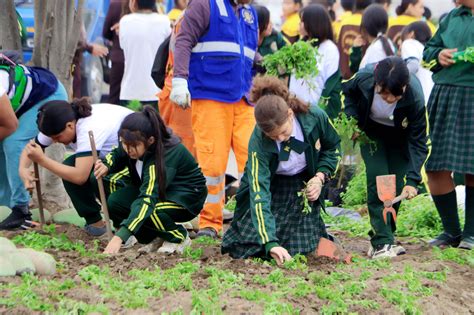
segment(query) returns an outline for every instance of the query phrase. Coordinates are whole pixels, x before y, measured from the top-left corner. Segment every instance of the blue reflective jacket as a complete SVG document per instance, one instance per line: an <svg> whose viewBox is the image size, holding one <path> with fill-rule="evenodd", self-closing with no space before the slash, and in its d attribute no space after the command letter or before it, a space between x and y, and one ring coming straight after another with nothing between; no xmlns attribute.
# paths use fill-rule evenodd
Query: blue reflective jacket
<svg viewBox="0 0 474 315"><path fill-rule="evenodd" d="M251 7L246 5L239 8L239 19L236 15L229 0L210 0L210 20L208 32L200 38L197 45L192 49L189 72L189 87L192 99L207 99L230 103L239 101L249 90L252 82L252 67L257 47L258 33L258 25L256 11Z"/></svg>

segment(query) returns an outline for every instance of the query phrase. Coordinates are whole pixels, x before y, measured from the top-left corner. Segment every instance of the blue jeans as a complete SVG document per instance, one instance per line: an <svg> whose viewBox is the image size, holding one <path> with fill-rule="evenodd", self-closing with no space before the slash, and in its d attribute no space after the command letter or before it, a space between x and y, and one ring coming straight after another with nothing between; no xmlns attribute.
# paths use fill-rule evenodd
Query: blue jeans
<svg viewBox="0 0 474 315"><path fill-rule="evenodd" d="M60 82L57 89L52 95L36 104L26 112L19 118L19 126L15 132L0 142L0 205L12 207L18 205L28 205L30 196L23 183L19 175L19 161L22 151L28 142L36 137L38 133L38 127L36 122L38 110L44 103L53 100L68 100L68 96L65 89Z"/></svg>

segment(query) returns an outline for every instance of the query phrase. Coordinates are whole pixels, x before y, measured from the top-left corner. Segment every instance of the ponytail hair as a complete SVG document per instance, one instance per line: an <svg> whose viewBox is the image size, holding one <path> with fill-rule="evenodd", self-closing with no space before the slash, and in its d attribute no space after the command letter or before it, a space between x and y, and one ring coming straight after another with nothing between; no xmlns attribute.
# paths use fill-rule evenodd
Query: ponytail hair
<svg viewBox="0 0 474 315"><path fill-rule="evenodd" d="M410 4L413 5L417 4L420 1L418 0L402 0L400 5L396 7L396 14L399 15L403 15L406 11L408 8L408 7Z"/></svg>
<svg viewBox="0 0 474 315"><path fill-rule="evenodd" d="M292 109L295 114L302 113L307 113L309 110L309 105L303 102L290 93L287 86L282 81L275 77L265 76L261 77L256 77L253 82L252 88L250 92L250 101L256 104L255 107L254 113L257 125L266 133L269 133L282 126L288 118L288 109Z"/></svg>
<svg viewBox="0 0 474 315"><path fill-rule="evenodd" d="M392 56L385 59L376 64L374 71L374 78L375 84L381 88L381 91L386 91L390 93L395 96L402 96L404 93L404 89L409 83L409 71L403 59L399 57Z"/></svg>
<svg viewBox="0 0 474 315"><path fill-rule="evenodd" d="M421 44L426 45L427 42L431 39L432 35L431 30L428 25L425 21L418 21L410 24L404 27L402 31L402 39L404 40L406 39L408 34L412 32L414 33L414 39L420 42Z"/></svg>
<svg viewBox="0 0 474 315"><path fill-rule="evenodd" d="M92 112L92 107L89 98L85 97L78 99L74 99L71 103L61 100L55 100L47 102L39 108L37 116L37 124L40 132L41 132L47 136L52 136L57 135L65 129L68 122L76 121L79 119L91 116Z"/></svg>
<svg viewBox="0 0 474 315"><path fill-rule="evenodd" d="M386 56L391 56L395 54L390 44L388 39L385 35L388 28L388 15L382 5L378 4L373 4L366 8L363 14L361 24L361 33L366 34L381 41Z"/></svg>
<svg viewBox="0 0 474 315"><path fill-rule="evenodd" d="M166 184L165 153L165 143L171 139L171 134L167 129L165 124L155 109L149 105L145 105L141 112L136 112L129 115L122 122L119 132L119 136L127 146L137 146L139 142L143 142L146 148L150 153L154 153L155 159L155 167L157 175L159 199L163 201L166 199ZM155 140L153 144L148 145L148 141L152 136Z"/></svg>

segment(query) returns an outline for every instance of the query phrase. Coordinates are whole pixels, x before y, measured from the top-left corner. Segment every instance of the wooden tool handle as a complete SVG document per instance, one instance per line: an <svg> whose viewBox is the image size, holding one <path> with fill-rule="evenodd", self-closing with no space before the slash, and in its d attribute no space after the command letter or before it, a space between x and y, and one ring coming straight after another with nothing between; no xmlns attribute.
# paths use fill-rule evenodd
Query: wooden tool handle
<svg viewBox="0 0 474 315"><path fill-rule="evenodd" d="M42 228L45 223L44 211L42 199L42 195L39 170L38 164L35 161L33 164L36 181L35 182L37 195L39 212L40 218L40 228Z"/></svg>
<svg viewBox="0 0 474 315"><path fill-rule="evenodd" d="M105 193L104 187L103 183L102 178L97 178L98 185L99 189L100 199L102 207L102 210L104 214L104 218L106 222L107 235L109 239L109 240L113 238L112 230L110 224L110 220ZM97 160L98 160L98 156L95 143L93 132L91 129L89 132L89 136L92 152L94 164L94 167Z"/></svg>
<svg viewBox="0 0 474 315"><path fill-rule="evenodd" d="M409 195L405 192L403 193L392 200L392 204L395 204L401 201L406 199L408 196Z"/></svg>

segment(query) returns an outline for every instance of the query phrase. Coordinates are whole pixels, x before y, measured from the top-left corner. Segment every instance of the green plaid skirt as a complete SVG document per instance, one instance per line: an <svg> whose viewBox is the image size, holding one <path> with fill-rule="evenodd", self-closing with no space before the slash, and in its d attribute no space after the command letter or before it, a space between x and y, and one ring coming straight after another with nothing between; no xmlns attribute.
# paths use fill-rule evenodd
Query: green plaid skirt
<svg viewBox="0 0 474 315"><path fill-rule="evenodd" d="M435 85L431 94L428 105L428 109L432 147L426 166L426 171L451 171L463 174L474 174L474 88L470 87L463 87L444 85Z"/></svg>
<svg viewBox="0 0 474 315"><path fill-rule="evenodd" d="M271 208L276 224L276 234L279 244L288 250L290 255L301 254L307 254L315 250L319 242L320 237L327 237L325 226L323 220L320 215L320 207L318 202L312 202L312 212L309 214L302 214L303 205L301 205L302 197L297 197L297 192L304 188L304 182L308 178L300 174L293 176L289 176L275 175L271 183L271 191L272 195ZM260 239L251 219L251 214L250 209L241 209L237 203L236 212L244 211L244 214L237 214L231 225L224 235L222 243L222 254L229 253L231 257L236 258L261 257L265 257L265 249L263 245L259 243Z"/></svg>

